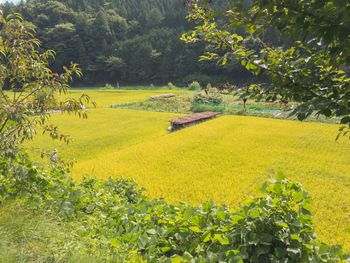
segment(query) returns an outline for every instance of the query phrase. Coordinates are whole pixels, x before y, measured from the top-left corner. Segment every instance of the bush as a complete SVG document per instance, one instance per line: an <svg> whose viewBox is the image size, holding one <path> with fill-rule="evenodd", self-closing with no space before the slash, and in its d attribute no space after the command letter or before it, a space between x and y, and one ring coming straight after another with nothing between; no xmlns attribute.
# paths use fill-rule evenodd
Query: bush
<svg viewBox="0 0 350 263"><path fill-rule="evenodd" d="M155 262L167 262L171 260L177 262L328 262L338 262L342 256L339 249L326 246L317 240L313 230L309 196L302 190L301 185L289 182L281 175L265 184L262 196L251 200L236 212L226 207L218 207L212 202L206 203L198 207L194 207L184 204L173 205L161 200L152 200L144 196L133 181L109 179L105 181L94 179L85 179L80 183L75 183L65 174L64 169L55 169L46 173L28 161L21 161L22 165L28 173L17 173L17 169L10 169L5 159L0 161L2 200L13 198L24 198L34 208L41 208L57 214L63 219L73 220L80 226L79 235L97 245L108 246L111 251L134 251L146 261Z"/></svg>
<svg viewBox="0 0 350 263"><path fill-rule="evenodd" d="M170 81L167 85L170 90L174 89L175 88L177 87L171 82Z"/></svg>
<svg viewBox="0 0 350 263"><path fill-rule="evenodd" d="M114 89L112 85L108 83L106 83L104 87L106 89Z"/></svg>
<svg viewBox="0 0 350 263"><path fill-rule="evenodd" d="M199 82L197 81L193 81L192 83L188 85L188 89L191 90L201 90L201 86Z"/></svg>
<svg viewBox="0 0 350 263"><path fill-rule="evenodd" d="M196 104L209 104L218 105L222 103L223 102L223 98L220 94L214 93L208 95L198 94L194 97L194 99L193 103Z"/></svg>
<svg viewBox="0 0 350 263"><path fill-rule="evenodd" d="M194 112L208 112L206 111L214 112L218 112L223 113L227 112L227 108L225 105L221 104L198 104L194 103L193 105L192 103L191 111Z"/></svg>

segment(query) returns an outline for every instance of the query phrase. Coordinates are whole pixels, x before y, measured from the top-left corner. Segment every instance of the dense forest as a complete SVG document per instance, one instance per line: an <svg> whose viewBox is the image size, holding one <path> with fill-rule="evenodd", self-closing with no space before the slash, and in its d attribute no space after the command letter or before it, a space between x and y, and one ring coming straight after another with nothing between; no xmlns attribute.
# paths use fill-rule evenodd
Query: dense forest
<svg viewBox="0 0 350 263"><path fill-rule="evenodd" d="M186 45L180 40L180 36L193 25L189 24L185 18L187 11L182 0L97 0L60 0L56 1L38 0L29 0L20 2L17 6L10 4L6 4L2 6L4 13L17 12L21 13L25 19L37 25L37 36L41 40L43 49L54 49L57 53L56 59L52 66L55 71L59 71L63 66L73 62L79 64L83 71L84 75L76 84L85 85L100 85L106 83L116 84L117 82L125 84L164 84L171 82L177 85L184 85L195 80L200 81L204 85L208 83L222 83L226 82L243 83L250 82L252 76L238 64L232 62L224 67L215 64L217 63L199 62L198 58L203 52L205 46L201 44L191 45Z"/></svg>

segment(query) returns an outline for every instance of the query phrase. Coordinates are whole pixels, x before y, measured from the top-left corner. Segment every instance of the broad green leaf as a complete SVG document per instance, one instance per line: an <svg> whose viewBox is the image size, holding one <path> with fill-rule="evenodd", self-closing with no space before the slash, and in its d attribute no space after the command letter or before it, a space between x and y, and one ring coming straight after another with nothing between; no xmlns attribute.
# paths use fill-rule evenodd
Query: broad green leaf
<svg viewBox="0 0 350 263"><path fill-rule="evenodd" d="M110 243L112 247L117 248L120 244L119 240L115 238L111 240Z"/></svg>
<svg viewBox="0 0 350 263"><path fill-rule="evenodd" d="M171 249L170 247L162 247L161 250L163 253L169 252Z"/></svg>
<svg viewBox="0 0 350 263"><path fill-rule="evenodd" d="M200 233L203 231L197 226L193 226L188 228L190 229L190 230L196 233Z"/></svg>
<svg viewBox="0 0 350 263"><path fill-rule="evenodd" d="M184 263L185 261L181 258L183 257L177 256L172 258L171 257L171 262L174 263Z"/></svg>
<svg viewBox="0 0 350 263"><path fill-rule="evenodd" d="M300 202L304 199L304 195L303 192L298 192L293 195L293 200L298 203L299 202Z"/></svg>
<svg viewBox="0 0 350 263"><path fill-rule="evenodd" d="M222 245L229 245L230 243L228 238L226 238L228 237L222 234L215 234L213 238L213 239L217 241Z"/></svg>

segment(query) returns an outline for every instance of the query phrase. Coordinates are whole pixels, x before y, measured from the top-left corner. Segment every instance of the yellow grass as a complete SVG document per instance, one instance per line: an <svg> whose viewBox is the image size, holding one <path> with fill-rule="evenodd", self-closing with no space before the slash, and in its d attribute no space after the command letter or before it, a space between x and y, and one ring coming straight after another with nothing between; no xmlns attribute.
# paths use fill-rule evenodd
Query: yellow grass
<svg viewBox="0 0 350 263"><path fill-rule="evenodd" d="M59 147L60 157L75 158L77 162L72 173L77 180L84 175L93 175L101 178L116 177L125 177L134 178L147 192L150 197L163 197L170 201L183 201L193 204L198 204L209 199L213 199L220 204L229 204L236 207L250 196L256 194L259 186L277 171L283 171L289 179L300 182L313 198L313 209L317 232L322 240L330 243L343 245L350 251L350 144L347 140L335 141L338 129L337 125L279 120L250 117L226 116L171 134L167 133L168 120L177 114L110 109L90 110L89 120L80 120L74 117L60 114L53 116L53 121L75 138L74 142L68 147L60 143L52 144L48 138L39 137L31 144L48 148ZM111 103L111 98L104 99L101 94L101 101L106 104Z"/></svg>
<svg viewBox="0 0 350 263"><path fill-rule="evenodd" d="M184 93L184 90L71 90L66 94L62 95L63 99L65 97L79 98L83 94L88 94L92 100L96 102L98 108L103 107L109 106L115 104L119 104L131 102L135 102L145 100L151 97L149 96L169 93L178 94Z"/></svg>
<svg viewBox="0 0 350 263"><path fill-rule="evenodd" d="M88 119L80 119L74 115L60 114L54 114L50 121L59 127L61 131L71 136L72 140L68 145L61 141L52 141L48 135L42 136L38 136L28 145L36 154L37 159L42 149L50 150L57 149L59 153L60 158L70 161L78 161L89 160L106 155L113 151L123 149L139 143L163 136L167 135L168 120L178 115L173 113L142 112L133 110L117 110L109 108L97 108L99 109L88 110Z"/></svg>

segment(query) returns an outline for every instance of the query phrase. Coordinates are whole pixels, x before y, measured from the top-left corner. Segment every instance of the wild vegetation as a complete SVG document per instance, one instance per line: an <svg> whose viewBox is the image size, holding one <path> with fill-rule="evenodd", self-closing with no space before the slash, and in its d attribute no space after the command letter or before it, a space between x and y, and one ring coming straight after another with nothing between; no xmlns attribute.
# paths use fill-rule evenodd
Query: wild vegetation
<svg viewBox="0 0 350 263"><path fill-rule="evenodd" d="M262 103L251 100L244 105L243 101L238 97L231 95L226 95L216 94L208 96L200 93L187 92L171 98L153 100L149 99L142 101L123 103L118 103L111 106L112 108L133 109L151 111L166 112L187 113L196 112L213 111L227 114L250 115L281 118L287 118L290 112L288 107L284 107L283 105L275 103Z"/></svg>

